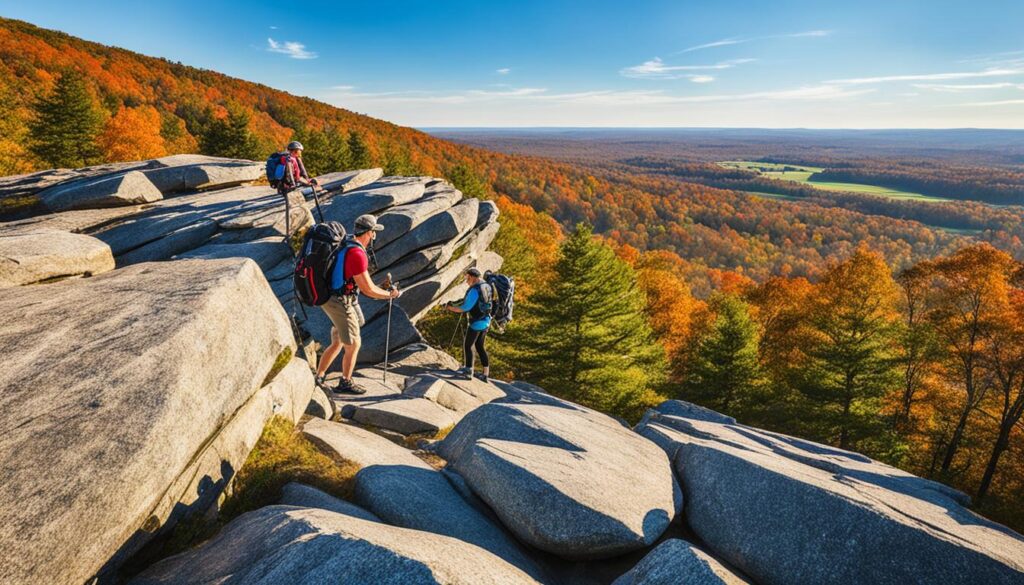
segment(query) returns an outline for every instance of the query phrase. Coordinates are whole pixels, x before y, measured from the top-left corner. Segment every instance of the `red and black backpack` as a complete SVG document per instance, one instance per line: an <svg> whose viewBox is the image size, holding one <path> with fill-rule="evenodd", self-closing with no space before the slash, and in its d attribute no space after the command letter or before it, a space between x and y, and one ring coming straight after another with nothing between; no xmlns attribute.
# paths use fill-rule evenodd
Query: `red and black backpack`
<svg viewBox="0 0 1024 585"><path fill-rule="evenodd" d="M341 223L332 221L313 225L307 232L299 252L293 277L293 285L299 300L304 304L310 306L318 306L327 302L331 294L331 276L339 251L346 240L346 231Z"/></svg>

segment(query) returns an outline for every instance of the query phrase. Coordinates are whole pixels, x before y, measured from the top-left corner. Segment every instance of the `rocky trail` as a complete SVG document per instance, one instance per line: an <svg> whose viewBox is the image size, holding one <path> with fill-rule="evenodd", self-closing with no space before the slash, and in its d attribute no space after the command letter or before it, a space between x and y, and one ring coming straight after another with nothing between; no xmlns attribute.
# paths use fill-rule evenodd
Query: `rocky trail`
<svg viewBox="0 0 1024 585"><path fill-rule="evenodd" d="M627 584L1024 583L1024 537L968 511L966 494L843 450L741 425L725 415L671 400L651 410L635 428L524 383L457 378L455 358L425 343L415 324L437 305L465 294L460 276L470 267L498 270L503 259L488 249L500 227L495 204L466 197L441 178L383 176L379 168L320 176L324 217L351 226L358 214L375 213L385 227L376 248L377 282L389 271L405 291L393 307L386 381L383 368L387 304L363 298L363 347L355 378L366 395L327 395L312 382L317 346L329 343L330 323L319 309L294 307L286 224L293 232L312 225L316 211L311 192L292 194L289 219L281 196L260 184L261 163L179 155L161 159L0 179L0 338L4 351L0 384L0 584L120 583L120 568L187 519L214 515L265 426L275 415L292 420L320 451L358 467L348 501L296 482L285 486L279 503L241 515L201 545L155 563L129 578L135 584L465 583ZM291 317L308 336L297 341Z"/></svg>

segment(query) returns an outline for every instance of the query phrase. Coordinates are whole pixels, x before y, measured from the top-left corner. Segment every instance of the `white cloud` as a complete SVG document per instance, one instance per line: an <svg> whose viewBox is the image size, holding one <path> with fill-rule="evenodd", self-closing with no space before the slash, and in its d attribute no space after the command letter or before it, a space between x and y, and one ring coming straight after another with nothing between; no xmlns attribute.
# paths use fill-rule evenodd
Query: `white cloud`
<svg viewBox="0 0 1024 585"><path fill-rule="evenodd" d="M677 52L677 54L684 53L711 48L748 43L755 41L769 39L792 38L819 37L824 37L829 35L833 32L829 30L812 30L796 33L771 35L743 38L727 38L687 48Z"/></svg>
<svg viewBox="0 0 1024 585"><path fill-rule="evenodd" d="M417 91L362 93L345 91L332 97L342 100L341 105L351 102L365 102L377 105L385 103L398 104L465 104L492 101L532 103L569 104L593 106L642 106L745 101L807 101L830 100L852 97L874 92L874 89L853 89L830 85L818 85L789 89L737 94L717 94L690 96L671 94L661 90L598 90L563 93L550 93L545 88L521 88L498 91L476 89L444 94L430 91Z"/></svg>
<svg viewBox="0 0 1024 585"><path fill-rule="evenodd" d="M791 38L814 37L823 37L831 35L833 31L827 30L813 30L804 32L782 35L775 37L768 37L771 38Z"/></svg>
<svg viewBox="0 0 1024 585"><path fill-rule="evenodd" d="M268 37L267 42L268 42L267 51L277 53L288 55L290 58L303 60L314 59L318 57L317 53L308 51L303 43L292 41L278 42L273 39Z"/></svg>
<svg viewBox="0 0 1024 585"><path fill-rule="evenodd" d="M270 27L269 25L269 29L273 30L277 30L278 28L278 26L271 25Z"/></svg>
<svg viewBox="0 0 1024 585"><path fill-rule="evenodd" d="M495 71L495 72L500 75L507 75L512 70L509 68L500 68Z"/></svg>
<svg viewBox="0 0 1024 585"><path fill-rule="evenodd" d="M687 48L678 53L683 53L722 46L725 46L739 44L748 42L752 39L723 39L721 40L707 43Z"/></svg>
<svg viewBox="0 0 1024 585"><path fill-rule="evenodd" d="M716 79L712 76L708 75L694 75L689 78L691 82L698 83L708 83L713 81Z"/></svg>
<svg viewBox="0 0 1024 585"><path fill-rule="evenodd" d="M736 59L705 65L667 65L658 56L639 65L623 68L619 73L625 77L647 79L694 79L695 77L704 78L708 75L700 75L684 72L719 70L729 69L738 65L755 61L754 59Z"/></svg>
<svg viewBox="0 0 1024 585"><path fill-rule="evenodd" d="M1005 100L982 102L977 102L960 104L961 106L978 107L990 107L1012 105L1024 105L1024 99L1012 99L1010 100Z"/></svg>
<svg viewBox="0 0 1024 585"><path fill-rule="evenodd" d="M1000 68L998 69L987 69L982 71L924 74L902 75L856 78L831 80L825 83L848 84L874 84L890 82L911 81L941 81L961 79L980 78L1017 75L1024 74L1024 69L1012 69Z"/></svg>
<svg viewBox="0 0 1024 585"><path fill-rule="evenodd" d="M1009 82L997 82L999 83L979 84L912 84L915 88L926 89L934 91L952 93L958 93L970 91L995 89L1012 88L1024 89L1024 84L1017 84Z"/></svg>

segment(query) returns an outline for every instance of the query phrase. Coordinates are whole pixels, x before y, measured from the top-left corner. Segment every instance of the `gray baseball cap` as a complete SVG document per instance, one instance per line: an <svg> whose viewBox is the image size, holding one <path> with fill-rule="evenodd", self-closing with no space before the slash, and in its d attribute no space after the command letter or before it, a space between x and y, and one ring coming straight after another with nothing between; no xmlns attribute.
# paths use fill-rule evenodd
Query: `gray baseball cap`
<svg viewBox="0 0 1024 585"><path fill-rule="evenodd" d="M377 218L371 214L365 214L358 217L355 221L354 228L354 233L359 234L369 231L382 231L385 227L377 223Z"/></svg>
<svg viewBox="0 0 1024 585"><path fill-rule="evenodd" d="M476 268L474 267L467 270L465 274L478 278L482 277L481 276L481 272Z"/></svg>

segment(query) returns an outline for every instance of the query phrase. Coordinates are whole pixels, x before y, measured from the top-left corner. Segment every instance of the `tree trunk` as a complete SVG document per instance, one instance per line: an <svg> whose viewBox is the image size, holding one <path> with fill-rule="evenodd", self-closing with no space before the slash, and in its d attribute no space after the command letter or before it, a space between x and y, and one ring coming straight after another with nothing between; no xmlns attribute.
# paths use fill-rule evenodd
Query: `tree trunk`
<svg viewBox="0 0 1024 585"><path fill-rule="evenodd" d="M968 402L961 414L953 435L947 447L946 453L941 466L942 473L948 472L951 466L967 423L969 415L972 409L971 405L972 401L968 398Z"/></svg>
<svg viewBox="0 0 1024 585"><path fill-rule="evenodd" d="M1012 430L1012 424L1008 424L1004 420L1001 429L985 471L977 493L976 500L979 504L986 496L997 468L998 462L1001 456L1008 448L1010 431Z"/></svg>
<svg viewBox="0 0 1024 585"><path fill-rule="evenodd" d="M841 422L839 447L843 449L849 449L849 416L852 404L852 399L853 376L847 372L845 384L845 394L843 400L843 409Z"/></svg>

